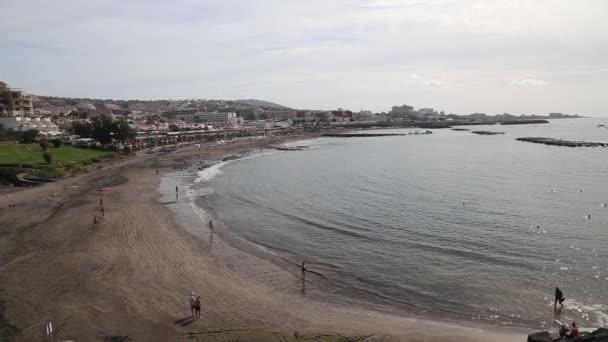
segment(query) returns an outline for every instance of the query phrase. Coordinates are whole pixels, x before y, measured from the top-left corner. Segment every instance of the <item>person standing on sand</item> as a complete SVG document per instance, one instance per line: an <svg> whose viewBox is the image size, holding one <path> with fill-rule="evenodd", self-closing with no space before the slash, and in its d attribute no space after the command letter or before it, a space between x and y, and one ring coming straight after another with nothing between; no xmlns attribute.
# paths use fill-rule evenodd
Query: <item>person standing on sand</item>
<svg viewBox="0 0 608 342"><path fill-rule="evenodd" d="M210 220L209 223L210 230L213 231L213 220Z"/></svg>
<svg viewBox="0 0 608 342"><path fill-rule="evenodd" d="M202 317L201 316L201 303L200 296L197 296L196 300L195 298L195 316L198 318Z"/></svg>
<svg viewBox="0 0 608 342"><path fill-rule="evenodd" d="M97 216L94 216L94 218L92 228L97 228L98 226L99 225Z"/></svg>
<svg viewBox="0 0 608 342"><path fill-rule="evenodd" d="M103 205L101 208L102 217L105 217L105 213Z"/></svg>
<svg viewBox="0 0 608 342"><path fill-rule="evenodd" d="M196 298L194 292L191 292L190 297L189 295L188 301L190 308L191 312L191 316L194 317L195 315Z"/></svg>
<svg viewBox="0 0 608 342"><path fill-rule="evenodd" d="M557 309L557 302L558 304L558 301L562 308L564 307L563 303L565 300L563 293L557 286L555 289L555 296L554 309Z"/></svg>
<svg viewBox="0 0 608 342"><path fill-rule="evenodd" d="M100 197L100 202L99 200L100 206L101 207L103 207L103 199L104 198Z"/></svg>
<svg viewBox="0 0 608 342"><path fill-rule="evenodd" d="M301 278L304 279L305 279L306 275L306 271L307 271L305 263L306 262L302 262L301 267Z"/></svg>
<svg viewBox="0 0 608 342"><path fill-rule="evenodd" d="M159 175L159 171L157 169L156 171L156 175L158 176Z"/></svg>

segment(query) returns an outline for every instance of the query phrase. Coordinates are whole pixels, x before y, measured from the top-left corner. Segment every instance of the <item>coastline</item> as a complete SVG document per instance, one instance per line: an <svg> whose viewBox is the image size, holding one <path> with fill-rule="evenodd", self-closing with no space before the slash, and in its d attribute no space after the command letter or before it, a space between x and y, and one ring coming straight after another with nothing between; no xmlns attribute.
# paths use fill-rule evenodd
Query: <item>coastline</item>
<svg viewBox="0 0 608 342"><path fill-rule="evenodd" d="M35 188L27 189L0 198L0 214L3 224L0 230L0 300L5 302L3 319L22 331L13 341L30 341L42 338L45 324L53 321L58 338L78 341L99 340L113 336L128 336L135 341L173 341L211 338L204 332L228 329L220 335L262 331L272 335L293 336L294 331L304 334L374 335L374 340L511 341L523 341L526 335L522 332L466 323L450 323L395 316L364 309L311 301L298 295L300 280L273 264L253 258L251 265L268 279L282 279L294 287L286 293L278 291L267 282L251 277L241 269L234 268L233 259L256 257L233 251L219 255L191 237L189 233L178 226L175 216L164 204L158 190L160 179L155 173L156 168L165 176L172 168L187 160L216 159L245 150L255 149L271 141L243 142L201 152L187 147L169 156L138 156L98 171ZM194 290L202 296L203 308L202 319L195 321L181 320L187 318L186 295ZM90 229L92 216L98 214L97 203L102 187L106 212L98 229ZM15 208L7 209L9 203L17 203Z"/></svg>

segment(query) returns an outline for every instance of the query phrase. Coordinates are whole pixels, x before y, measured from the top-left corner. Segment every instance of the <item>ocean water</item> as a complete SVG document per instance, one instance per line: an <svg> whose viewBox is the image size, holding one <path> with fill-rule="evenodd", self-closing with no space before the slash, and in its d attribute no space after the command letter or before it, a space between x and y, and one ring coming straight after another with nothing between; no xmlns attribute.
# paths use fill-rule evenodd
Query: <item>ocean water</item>
<svg viewBox="0 0 608 342"><path fill-rule="evenodd" d="M542 125L467 127L474 130L504 131L506 135L484 136L449 130L433 130L433 134L366 138L323 138L297 143L311 148L298 152L269 151L213 166L188 179L192 208L224 224L234 236L252 246L251 252L281 260L286 269L298 274L296 264L304 260L313 273L306 280L315 298L367 306L375 305L425 316L434 315L482 321L495 324L550 328L556 320L575 320L583 327L607 326L608 322L608 206L608 148L573 148L549 146L515 141L515 137L536 136L608 142L608 129L597 127L604 119L557 120ZM552 300L555 286L562 288L567 299L563 310L554 313ZM390 130L396 133L413 130Z"/></svg>

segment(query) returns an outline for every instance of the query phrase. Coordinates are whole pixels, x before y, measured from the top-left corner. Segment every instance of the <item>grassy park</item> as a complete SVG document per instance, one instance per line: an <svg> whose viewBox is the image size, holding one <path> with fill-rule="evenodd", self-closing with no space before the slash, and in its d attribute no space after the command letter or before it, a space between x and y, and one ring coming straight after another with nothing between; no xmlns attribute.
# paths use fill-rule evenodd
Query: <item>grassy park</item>
<svg viewBox="0 0 608 342"><path fill-rule="evenodd" d="M31 144L0 143L0 164L46 164L43 155L42 149L37 143ZM58 163L67 163L88 160L109 154L108 152L91 149L86 149L78 148L68 145L63 145L57 148L50 144L48 149L53 157L52 165L58 165Z"/></svg>

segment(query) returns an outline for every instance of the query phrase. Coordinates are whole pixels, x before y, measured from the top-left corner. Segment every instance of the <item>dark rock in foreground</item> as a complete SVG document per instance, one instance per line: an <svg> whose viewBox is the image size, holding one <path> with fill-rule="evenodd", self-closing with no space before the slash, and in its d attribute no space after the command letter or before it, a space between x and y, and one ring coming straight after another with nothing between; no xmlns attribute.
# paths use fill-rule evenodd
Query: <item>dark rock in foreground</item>
<svg viewBox="0 0 608 342"><path fill-rule="evenodd" d="M581 333L580 337L567 339L564 341L577 342L608 342L608 329L604 328L600 328L591 333ZM548 331L544 331L528 335L527 342L550 342L554 341L559 340L559 335L551 335Z"/></svg>
<svg viewBox="0 0 608 342"><path fill-rule="evenodd" d="M522 137L515 140L520 141L529 142L542 144L558 146L575 147L608 147L608 143L594 142L577 141L573 141L561 139L550 138L534 137Z"/></svg>
<svg viewBox="0 0 608 342"><path fill-rule="evenodd" d="M477 134L480 135L500 135L505 134L504 132L500 132L486 131L472 131L471 133Z"/></svg>

